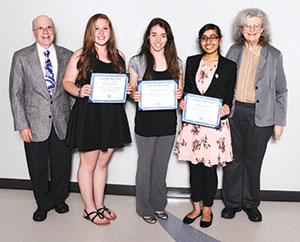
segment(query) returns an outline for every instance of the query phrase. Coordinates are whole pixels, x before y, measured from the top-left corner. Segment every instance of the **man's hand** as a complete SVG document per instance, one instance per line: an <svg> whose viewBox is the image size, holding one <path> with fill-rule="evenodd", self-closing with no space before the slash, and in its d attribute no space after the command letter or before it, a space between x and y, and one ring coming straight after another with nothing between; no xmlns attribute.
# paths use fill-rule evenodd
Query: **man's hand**
<svg viewBox="0 0 300 242"><path fill-rule="evenodd" d="M31 130L30 128L26 128L28 129L24 129L19 131L20 133L20 135L24 142L28 143L31 142L32 137Z"/></svg>

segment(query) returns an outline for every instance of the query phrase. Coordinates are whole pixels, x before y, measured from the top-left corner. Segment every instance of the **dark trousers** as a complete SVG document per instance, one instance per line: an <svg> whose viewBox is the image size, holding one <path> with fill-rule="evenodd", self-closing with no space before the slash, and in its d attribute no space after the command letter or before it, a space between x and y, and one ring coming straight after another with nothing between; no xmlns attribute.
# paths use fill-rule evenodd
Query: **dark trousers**
<svg viewBox="0 0 300 242"><path fill-rule="evenodd" d="M164 211L167 204L167 196L166 177L169 160L175 139L175 135L171 135L154 137L146 137L135 134L138 151L138 156L136 178L136 210L138 215L143 216L153 216L155 211Z"/></svg>
<svg viewBox="0 0 300 242"><path fill-rule="evenodd" d="M190 171L190 176L191 194L191 198L193 202L196 202L203 201L203 205L207 207L211 207L213 204L213 200L215 196L217 188L218 181L217 172L216 170L217 166L210 167L206 167L203 163L193 164L189 161Z"/></svg>
<svg viewBox="0 0 300 242"><path fill-rule="evenodd" d="M255 104L249 104L236 102L234 114L230 121L232 144L234 160L223 169L223 199L225 206L236 208L257 208L260 203L260 176L262 164L268 142L272 134L273 126L263 127L257 127L255 124Z"/></svg>
<svg viewBox="0 0 300 242"><path fill-rule="evenodd" d="M32 184L34 194L38 207L42 209L49 210L65 201L69 193L69 185L71 165L71 149L65 145L63 140L59 140L53 128L52 128L50 136L46 141L25 143L25 150L29 172ZM49 176L50 178L50 184L49 181Z"/></svg>

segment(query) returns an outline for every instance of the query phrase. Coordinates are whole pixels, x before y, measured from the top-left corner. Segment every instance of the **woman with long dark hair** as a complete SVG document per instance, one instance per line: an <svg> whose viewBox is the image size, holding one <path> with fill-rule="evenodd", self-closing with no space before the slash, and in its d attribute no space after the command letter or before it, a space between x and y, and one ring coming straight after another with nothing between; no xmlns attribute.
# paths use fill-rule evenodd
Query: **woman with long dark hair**
<svg viewBox="0 0 300 242"><path fill-rule="evenodd" d="M213 216L211 209L217 188L218 181L217 176L217 165L224 166L233 159L229 122L227 118L230 113L231 108L236 77L236 67L235 63L223 57L220 53L220 46L222 42L222 37L220 28L213 24L207 24L200 29L199 34L199 40L201 49L204 54L187 57L184 91L189 93L223 99L223 105L220 109L219 115L221 118L219 129L183 122L176 143L175 151L178 155L179 160L189 161L190 171L191 197L193 204L193 211L186 215L182 222L189 224L202 215L200 223L200 227L208 227L212 224ZM186 109L186 104L183 99L179 104L182 110Z"/></svg>
<svg viewBox="0 0 300 242"><path fill-rule="evenodd" d="M115 148L122 148L126 142L130 144L131 140L127 118L123 104L107 103L88 103L88 98L91 94L90 78L92 73L125 73L125 62L123 53L116 49L115 38L113 28L111 22L107 16L103 14L96 14L90 18L87 24L84 39L83 47L75 52L71 58L66 71L63 81L63 85L65 90L77 98L70 117L69 125L67 134L66 143L73 148L79 148L80 162L78 173L78 182L81 194L85 207L83 216L95 224L100 225L109 224L116 216L114 212L104 206L104 191L107 174L107 164ZM128 86L128 92L132 89Z"/></svg>
<svg viewBox="0 0 300 242"><path fill-rule="evenodd" d="M167 204L166 176L169 159L175 138L177 121L176 110L138 111L137 108L135 119L135 135L138 151L138 161L136 177L136 211L146 222L152 224L157 221L155 215L161 219L167 219L169 215L164 211ZM174 92L175 98L180 99L182 95L182 64L178 57L171 28L169 24L164 20L160 18L155 18L150 22L144 35L142 46L138 55L134 56L130 61L129 65L130 81L134 91L136 89L138 80L159 80L178 79L178 89ZM143 93L135 91L131 95L132 99L136 102L140 101Z"/></svg>

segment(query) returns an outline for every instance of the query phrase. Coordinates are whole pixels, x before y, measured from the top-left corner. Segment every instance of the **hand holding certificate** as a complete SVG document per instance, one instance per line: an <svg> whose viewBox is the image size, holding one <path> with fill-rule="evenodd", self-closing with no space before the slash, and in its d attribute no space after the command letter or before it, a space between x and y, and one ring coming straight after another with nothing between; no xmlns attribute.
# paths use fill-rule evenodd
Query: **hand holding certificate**
<svg viewBox="0 0 300 242"><path fill-rule="evenodd" d="M89 102L94 103L125 103L126 101L126 91L128 80L129 75L127 74L102 73L92 73L91 79L91 83L90 84L92 89L92 93L90 97L89 98Z"/></svg>
<svg viewBox="0 0 300 242"><path fill-rule="evenodd" d="M195 124L216 128L218 129L220 124L220 119L219 112L222 105L222 99L215 98L198 95L192 94L185 94L184 100L186 104L186 107L183 112L182 121Z"/></svg>
<svg viewBox="0 0 300 242"><path fill-rule="evenodd" d="M138 81L138 91L142 93L141 99L138 104L138 108L140 111L153 110L168 110L177 109L178 104L178 100L175 96L175 91L178 87L178 80L157 80L153 81L147 80L145 81Z"/></svg>

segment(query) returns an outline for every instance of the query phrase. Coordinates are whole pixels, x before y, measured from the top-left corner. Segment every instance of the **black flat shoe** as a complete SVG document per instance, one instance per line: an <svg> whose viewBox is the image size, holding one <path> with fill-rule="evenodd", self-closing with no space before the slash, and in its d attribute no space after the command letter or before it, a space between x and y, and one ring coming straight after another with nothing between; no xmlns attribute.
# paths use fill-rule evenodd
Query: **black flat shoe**
<svg viewBox="0 0 300 242"><path fill-rule="evenodd" d="M202 216L202 209L200 213L200 214L194 218L189 218L188 215L185 216L183 220L183 223L188 224L190 224L194 222L197 218Z"/></svg>
<svg viewBox="0 0 300 242"><path fill-rule="evenodd" d="M67 204L64 202L59 205L55 207L55 211L60 214L61 214L69 212L69 208Z"/></svg>
<svg viewBox="0 0 300 242"><path fill-rule="evenodd" d="M262 215L258 209L258 208L247 209L245 208L242 210L245 211L248 216L248 219L253 222L261 222L262 220Z"/></svg>
<svg viewBox="0 0 300 242"><path fill-rule="evenodd" d="M211 226L213 219L213 214L211 211L211 220L209 222L205 221L204 221L201 219L200 223L200 227L205 228L209 227L210 226Z"/></svg>
<svg viewBox="0 0 300 242"><path fill-rule="evenodd" d="M33 220L37 222L39 222L44 221L47 217L47 211L43 209L39 208L34 212L33 216Z"/></svg>
<svg viewBox="0 0 300 242"><path fill-rule="evenodd" d="M155 224L157 221L155 217L153 216L142 216L143 220L148 223L151 224Z"/></svg>
<svg viewBox="0 0 300 242"><path fill-rule="evenodd" d="M169 219L168 218L168 214L164 211L162 212L155 212L155 215L159 218L165 220Z"/></svg>

